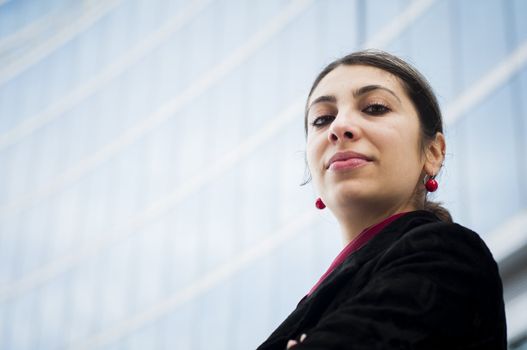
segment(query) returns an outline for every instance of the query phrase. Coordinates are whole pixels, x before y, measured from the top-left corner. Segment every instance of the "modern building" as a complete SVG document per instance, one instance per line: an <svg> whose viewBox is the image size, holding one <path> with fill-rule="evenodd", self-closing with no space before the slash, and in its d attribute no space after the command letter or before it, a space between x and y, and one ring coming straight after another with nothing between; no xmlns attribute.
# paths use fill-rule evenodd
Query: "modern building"
<svg viewBox="0 0 527 350"><path fill-rule="evenodd" d="M0 349L42 349L252 349L262 342L320 277L341 248L339 229L329 213L315 210L316 193L311 184L305 185L303 110L308 90L318 71L335 58L362 48L382 48L411 62L428 77L440 100L446 122L447 158L434 196L449 208L456 221L477 231L487 243L499 263L504 284L510 349L527 349L527 64L527 0L193 0L163 1L141 0L0 0Z"/></svg>

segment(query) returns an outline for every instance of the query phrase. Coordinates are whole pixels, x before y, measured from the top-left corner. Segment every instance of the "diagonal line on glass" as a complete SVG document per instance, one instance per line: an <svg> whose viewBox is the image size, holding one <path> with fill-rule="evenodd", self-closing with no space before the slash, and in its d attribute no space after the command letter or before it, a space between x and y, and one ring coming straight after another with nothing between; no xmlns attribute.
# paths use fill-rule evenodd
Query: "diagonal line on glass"
<svg viewBox="0 0 527 350"><path fill-rule="evenodd" d="M122 0L113 0L109 1L100 1L90 6L86 12L79 18L75 18L67 25L53 35L47 40L38 45L30 48L28 52L10 63L3 65L0 69L0 86L4 84L46 57L57 49L62 46L87 29L104 16L111 12L114 8L120 4Z"/></svg>
<svg viewBox="0 0 527 350"><path fill-rule="evenodd" d="M135 45L119 58L109 65L101 72L91 79L84 83L50 106L35 115L28 118L12 129L0 135L0 151L18 142L53 121L65 115L66 112L96 92L135 64L142 58L159 46L179 30L194 19L212 0L198 0L191 2L183 9L167 21L167 24Z"/></svg>
<svg viewBox="0 0 527 350"><path fill-rule="evenodd" d="M252 37L243 45L238 48L228 57L198 79L183 92L162 106L158 110L146 117L123 133L120 137L79 162L62 173L33 193L21 196L15 201L0 207L0 220L6 217L17 213L80 179L84 175L121 152L152 130L161 125L175 115L175 113L199 96L254 54L267 42L278 33L310 4L312 0L297 0L292 2L283 11L268 22L266 26Z"/></svg>
<svg viewBox="0 0 527 350"><path fill-rule="evenodd" d="M95 349L112 342L124 336L165 315L179 306L186 303L203 294L258 260L268 255L281 246L287 243L307 226L313 223L320 213L310 210L288 222L256 245L238 255L233 259L223 264L206 274L195 282L148 308L140 312L114 327L96 334L91 337L69 345L66 349Z"/></svg>
<svg viewBox="0 0 527 350"><path fill-rule="evenodd" d="M134 215L132 219L120 225L116 232L109 234L106 238L94 242L78 251L61 257L45 265L17 281L0 289L0 302L5 300L41 284L50 279L68 270L86 258L119 241L126 237L130 230L140 227L151 221L186 196L213 179L212 174L216 176L225 171L228 166L237 162L277 132L283 129L285 124L291 121L301 113L303 102L303 97L288 107L284 112L274 118L260 131L243 142L234 149L218 159L214 164L209 165L208 170L201 175L194 177L167 195L154 203L141 213ZM294 1L276 17L272 19L266 28L250 39L248 43L235 51L234 55L229 57L193 85L184 93L170 103L164 106L147 120L131 130L122 137L61 177L61 183L70 183L86 171L120 151L143 134L146 128L152 129L171 116L183 104L189 101L233 69L243 60L253 53L305 9L312 1ZM28 198L0 209L0 220L33 202L36 196L40 199L52 193L59 185L55 182L42 190L28 202Z"/></svg>

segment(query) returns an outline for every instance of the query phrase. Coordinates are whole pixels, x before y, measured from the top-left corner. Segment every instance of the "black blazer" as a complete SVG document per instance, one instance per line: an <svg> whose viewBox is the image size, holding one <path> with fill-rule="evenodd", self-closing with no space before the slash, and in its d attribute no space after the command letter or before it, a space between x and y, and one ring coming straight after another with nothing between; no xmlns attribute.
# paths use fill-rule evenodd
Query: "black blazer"
<svg viewBox="0 0 527 350"><path fill-rule="evenodd" d="M506 325L501 281L496 263L485 244L476 233L460 225L441 222L434 214L421 210L408 213L392 222L360 249L352 254L330 274L312 295L301 300L297 307L258 349L263 350L285 350L288 339L297 339L304 332L308 337L294 350L365 349L439 349L443 350L464 349L506 349Z"/></svg>

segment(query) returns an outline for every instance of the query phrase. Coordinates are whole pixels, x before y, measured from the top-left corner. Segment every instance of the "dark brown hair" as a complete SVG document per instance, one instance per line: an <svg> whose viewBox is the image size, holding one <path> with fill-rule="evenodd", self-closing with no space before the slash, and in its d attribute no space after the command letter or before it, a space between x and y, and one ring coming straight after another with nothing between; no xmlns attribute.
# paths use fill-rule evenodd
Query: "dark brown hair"
<svg viewBox="0 0 527 350"><path fill-rule="evenodd" d="M323 69L316 78L310 90L306 104L304 121L304 125L306 136L308 131L307 114L307 109L310 98L314 90L326 75L339 66L344 65L365 65L381 69L390 73L398 78L405 92L412 102L417 111L420 124L421 135L420 142L421 149L424 151L426 144L434 139L437 132L443 133L443 123L440 108L436 97L426 78L411 65L399 58L386 52L378 50L364 50L352 53L332 62ZM424 186L416 196L418 198L424 197L424 203L416 203L418 208L430 211L437 215L443 221L452 222L452 218L448 210L441 206L441 204L427 200Z"/></svg>

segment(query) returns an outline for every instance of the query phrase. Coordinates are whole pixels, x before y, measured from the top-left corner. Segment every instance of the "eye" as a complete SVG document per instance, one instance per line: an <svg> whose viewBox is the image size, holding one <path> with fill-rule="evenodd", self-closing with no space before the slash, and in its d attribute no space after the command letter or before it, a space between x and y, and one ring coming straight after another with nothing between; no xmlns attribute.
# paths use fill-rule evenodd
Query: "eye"
<svg viewBox="0 0 527 350"><path fill-rule="evenodd" d="M315 118L311 124L316 128L319 128L329 124L335 119L335 117L331 115L323 115L325 116L320 116Z"/></svg>
<svg viewBox="0 0 527 350"><path fill-rule="evenodd" d="M390 110L386 105L385 105L381 103L373 103L368 105L364 110L363 108L363 112L370 115L377 116L385 114L391 111Z"/></svg>

